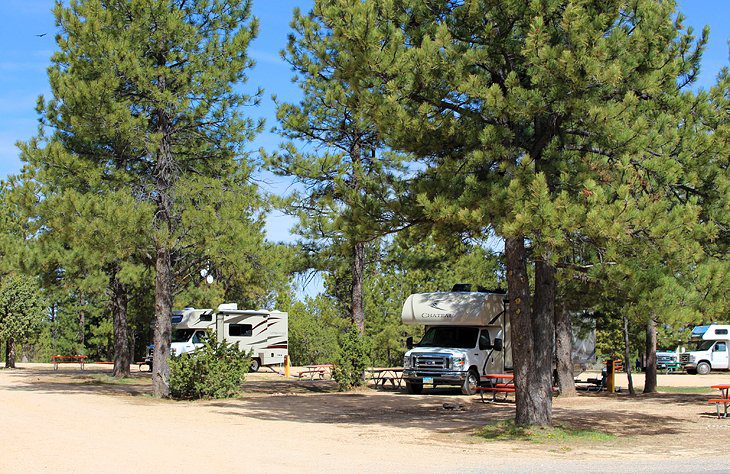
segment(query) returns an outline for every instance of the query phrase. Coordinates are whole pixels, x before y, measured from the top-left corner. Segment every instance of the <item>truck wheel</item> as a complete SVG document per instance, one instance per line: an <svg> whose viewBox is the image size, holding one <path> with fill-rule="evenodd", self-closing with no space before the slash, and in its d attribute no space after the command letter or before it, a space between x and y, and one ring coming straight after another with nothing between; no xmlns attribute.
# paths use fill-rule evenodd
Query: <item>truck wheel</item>
<svg viewBox="0 0 730 474"><path fill-rule="evenodd" d="M250 372L256 372L258 371L260 367L260 363L259 359L255 358L253 358L252 360L251 358Z"/></svg>
<svg viewBox="0 0 730 474"><path fill-rule="evenodd" d="M703 362L698 363L697 368L697 373L701 375L706 375L710 373L711 369L711 367L709 363L703 361Z"/></svg>
<svg viewBox="0 0 730 474"><path fill-rule="evenodd" d="M474 369L470 369L464 382L461 389L463 395L474 395L476 392L476 388L479 384L479 375Z"/></svg>
<svg viewBox="0 0 730 474"><path fill-rule="evenodd" d="M421 383L413 383L406 381L406 387L407 393L412 394L421 394L423 390L423 384Z"/></svg>

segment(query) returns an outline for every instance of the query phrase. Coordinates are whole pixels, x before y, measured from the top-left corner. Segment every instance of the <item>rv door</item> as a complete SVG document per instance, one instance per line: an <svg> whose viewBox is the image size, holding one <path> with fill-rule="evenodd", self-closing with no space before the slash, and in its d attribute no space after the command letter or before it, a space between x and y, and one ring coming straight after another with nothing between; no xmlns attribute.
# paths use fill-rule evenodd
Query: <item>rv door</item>
<svg viewBox="0 0 730 474"><path fill-rule="evenodd" d="M713 369L728 369L728 354L727 343L724 341L717 341L712 350L712 359L711 363Z"/></svg>

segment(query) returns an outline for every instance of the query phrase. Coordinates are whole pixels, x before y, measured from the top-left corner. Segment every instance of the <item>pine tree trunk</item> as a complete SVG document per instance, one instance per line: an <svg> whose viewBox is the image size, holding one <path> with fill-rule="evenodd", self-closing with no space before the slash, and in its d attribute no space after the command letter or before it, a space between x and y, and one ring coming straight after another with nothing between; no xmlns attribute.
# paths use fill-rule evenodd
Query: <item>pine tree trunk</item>
<svg viewBox="0 0 730 474"><path fill-rule="evenodd" d="M171 149L170 120L165 110L161 109L156 114L158 131L160 140L155 169L156 202L157 211L154 218L155 229L159 234L156 240L155 316L153 367L153 392L156 397L168 398L170 393L169 380L170 372L169 359L170 355L173 285L172 259L170 245L170 236L174 234L173 209L173 186L175 179L175 165ZM160 89L165 90L165 78L161 76L158 80ZM164 58L159 60L164 65Z"/></svg>
<svg viewBox="0 0 730 474"><path fill-rule="evenodd" d="M365 318L364 314L363 291L364 256L364 244L360 242L354 244L354 252L352 266L352 320L359 330L360 334L364 334L364 322Z"/></svg>
<svg viewBox="0 0 730 474"><path fill-rule="evenodd" d="M118 280L117 275L115 274L110 278L111 302L113 321L114 343L114 355L113 376L121 378L130 376L130 367L131 363L129 341L129 334L127 316L128 297L126 286Z"/></svg>
<svg viewBox="0 0 730 474"><path fill-rule="evenodd" d="M572 397L577 395L574 378L574 370L572 358L572 322L570 312L559 304L555 312L555 326L556 360L557 382L561 397Z"/></svg>
<svg viewBox="0 0 730 474"><path fill-rule="evenodd" d="M556 268L544 260L537 260L535 264L535 286L532 324L534 365L534 374L531 380L531 390L533 394L533 401L538 414L539 424L551 424L552 404L553 369L555 325L554 327L555 315L556 276Z"/></svg>
<svg viewBox="0 0 730 474"><path fill-rule="evenodd" d="M170 391L169 383L170 369L169 362L171 338L172 298L172 279L171 264L169 254L165 249L158 249L157 254L155 289L155 319L153 366L153 390L156 397L164 398L169 397Z"/></svg>
<svg viewBox="0 0 730 474"><path fill-rule="evenodd" d="M645 361L645 383L643 393L657 393L657 368L656 349L657 345L656 324L655 318L651 317L647 323L646 332Z"/></svg>
<svg viewBox="0 0 730 474"><path fill-rule="evenodd" d="M8 338L6 342L5 367L5 368L9 368L16 369L16 357L15 342L14 338Z"/></svg>
<svg viewBox="0 0 730 474"><path fill-rule="evenodd" d="M505 241L505 255L507 270L507 279L509 300L508 314L511 322L512 350L514 372L516 407L516 424L523 426L545 423L532 399L532 382L530 378L533 371L533 337L529 299L530 295L525 245L523 237L507 237Z"/></svg>
<svg viewBox="0 0 730 474"><path fill-rule="evenodd" d="M79 343L81 347L82 355L85 348L85 310L81 309L79 312ZM80 301L82 308L85 307L86 303L82 294Z"/></svg>
<svg viewBox="0 0 730 474"><path fill-rule="evenodd" d="M636 394L633 382L631 368L630 354L629 331L628 317L624 315L623 320L624 346L624 369L627 375L629 392L632 396Z"/></svg>

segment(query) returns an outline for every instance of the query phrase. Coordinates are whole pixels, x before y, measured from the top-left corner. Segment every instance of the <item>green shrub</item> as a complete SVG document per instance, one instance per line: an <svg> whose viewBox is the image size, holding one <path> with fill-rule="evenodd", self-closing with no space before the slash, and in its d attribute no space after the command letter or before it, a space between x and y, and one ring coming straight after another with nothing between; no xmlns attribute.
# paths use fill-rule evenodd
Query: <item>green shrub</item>
<svg viewBox="0 0 730 474"><path fill-rule="evenodd" d="M233 397L240 393L241 386L250 367L250 358L238 349L237 345L224 342L217 342L213 336L205 337L204 346L192 353L185 353L177 357L173 357L170 362L170 389L171 397L177 399L190 399L211 398L216 399Z"/></svg>
<svg viewBox="0 0 730 474"><path fill-rule="evenodd" d="M365 384L364 372L369 363L369 350L366 338L362 336L354 325L340 337L340 347L333 372L333 377L337 382L340 390L344 391Z"/></svg>

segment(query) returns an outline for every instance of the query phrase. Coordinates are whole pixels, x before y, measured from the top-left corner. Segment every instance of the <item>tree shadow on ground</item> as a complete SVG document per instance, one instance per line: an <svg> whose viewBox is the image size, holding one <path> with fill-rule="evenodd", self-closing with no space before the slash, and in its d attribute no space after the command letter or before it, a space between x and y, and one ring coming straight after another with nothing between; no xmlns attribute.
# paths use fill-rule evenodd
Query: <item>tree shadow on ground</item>
<svg viewBox="0 0 730 474"><path fill-rule="evenodd" d="M339 393L335 381L327 380L302 381L292 380L253 380L245 382L243 398L221 401L202 401L200 405L213 407L219 414L263 420L278 420L311 423L396 426L406 428L418 428L446 433L463 433L470 429L514 417L514 401L499 403L481 403L479 398L461 395L458 388L441 387L427 391L422 395L409 395L401 391L364 389L356 392ZM706 406L707 395L662 393L638 396L599 394L581 394L572 406L554 406L553 411L555 424L576 429L591 429L618 435L662 435L683 433L682 425L687 419L662 414L648 413L642 410L643 404ZM109 370L60 370L28 369L6 372L16 383L0 387L0 390L27 391L54 393L118 395L141 397L152 393L149 373L133 373L128 383L120 384L108 381ZM707 411L707 417L716 417L714 412ZM591 397L602 405L591 403ZM152 398L139 399L153 402Z"/></svg>
<svg viewBox="0 0 730 474"><path fill-rule="evenodd" d="M4 374L8 376L13 380L17 380L16 384L0 388L4 390L55 393L117 395L138 396L151 394L152 390L149 373L134 372L122 383L114 381L109 370L89 368L84 370L76 369L62 369L56 370L35 368L15 370Z"/></svg>
<svg viewBox="0 0 730 474"><path fill-rule="evenodd" d="M434 394L416 396L397 393L367 392L361 393L318 394L305 396L286 395L226 401L208 402L209 406L219 408L221 414L264 420L278 420L311 423L395 426L405 428L419 428L444 433L461 433L488 424L514 417L514 403L482 403L477 399L460 395ZM652 436L683 433L682 426L687 420L675 417L643 413L637 409L613 411L609 409L590 410L585 407L569 408L554 409L555 424L576 429L590 429L622 436L647 435Z"/></svg>

